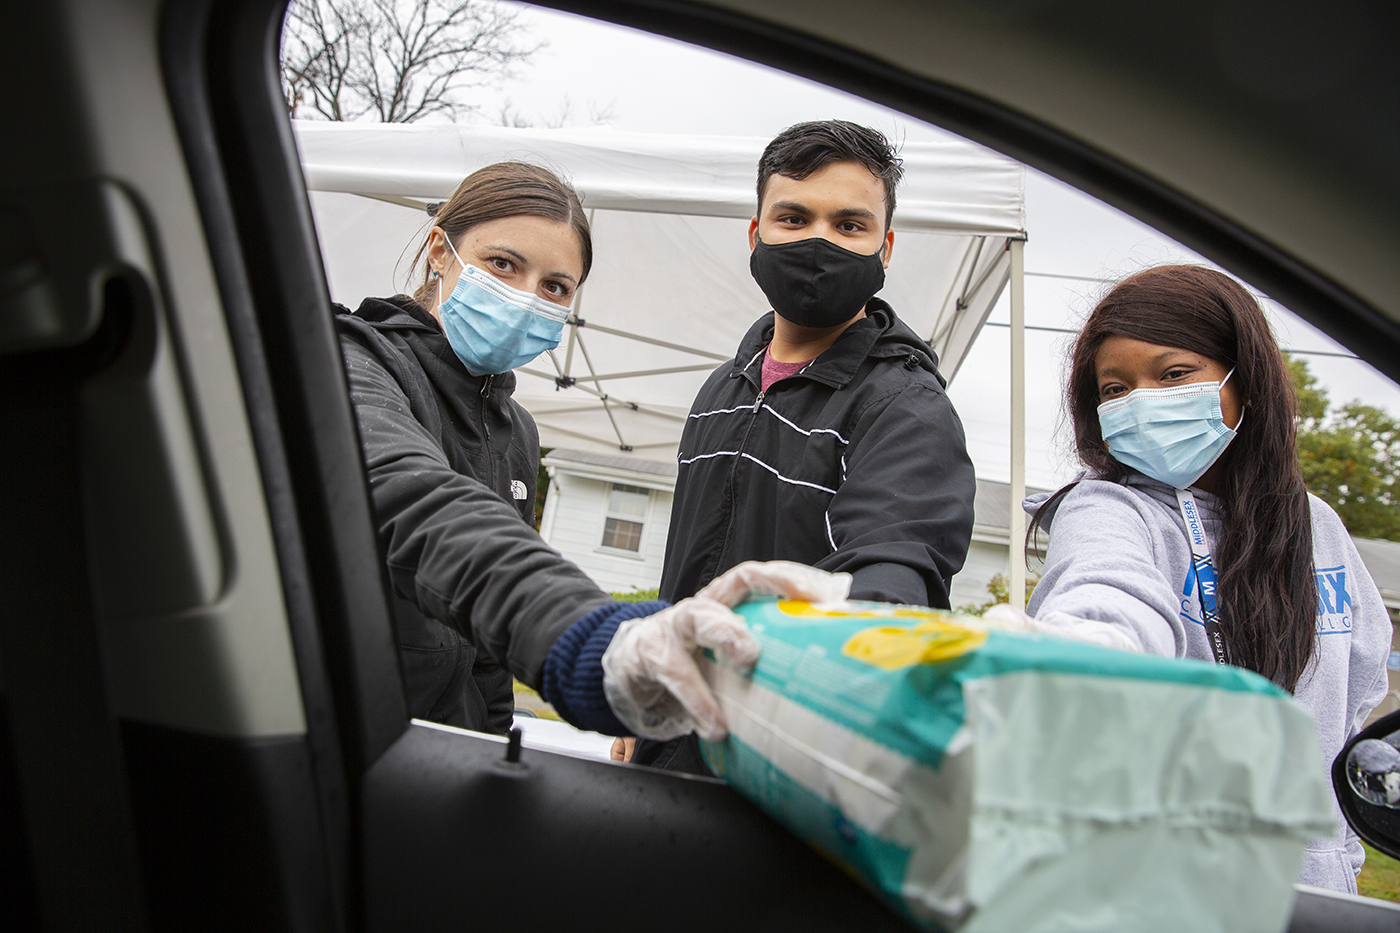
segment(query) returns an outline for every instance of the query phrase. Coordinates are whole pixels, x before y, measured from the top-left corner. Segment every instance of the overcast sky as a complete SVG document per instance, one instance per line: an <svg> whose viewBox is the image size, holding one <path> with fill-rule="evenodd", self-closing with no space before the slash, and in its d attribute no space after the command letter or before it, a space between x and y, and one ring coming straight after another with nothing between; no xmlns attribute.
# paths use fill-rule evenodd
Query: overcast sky
<svg viewBox="0 0 1400 933"><path fill-rule="evenodd" d="M707 50L567 14L525 6L521 17L531 36L547 44L520 73L497 89L474 92L466 98L480 106L480 121L495 122L503 102L539 124L550 123L569 101L575 123L587 123L590 111L610 110L609 123L619 129L644 132L771 136L790 124L811 119L842 118L864 123L902 140L934 139L946 134L943 130L823 86ZM1027 178L1027 324L1056 328L1077 328L1105 286L1099 280L1116 278L1153 263L1204 260L1147 226L1033 170ZM1009 333L1003 326L983 330L949 391L962 418L979 476L1005 481L1009 472ZM1070 335L1031 330L1027 336L1027 480L1033 485L1056 486L1074 473L1073 454L1066 447L1060 394ZM1359 360L1324 356L1305 357L1336 403L1358 397L1393 413L1400 412L1400 388ZM1345 349L1282 308L1269 304L1276 335L1284 348L1346 353ZM1004 295L990 322L1008 321L1008 297Z"/></svg>

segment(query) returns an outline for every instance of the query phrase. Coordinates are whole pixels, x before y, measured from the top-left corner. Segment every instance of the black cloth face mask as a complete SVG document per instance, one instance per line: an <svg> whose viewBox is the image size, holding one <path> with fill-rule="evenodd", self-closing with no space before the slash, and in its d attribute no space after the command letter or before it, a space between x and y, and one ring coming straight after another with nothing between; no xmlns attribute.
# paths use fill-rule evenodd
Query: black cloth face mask
<svg viewBox="0 0 1400 933"><path fill-rule="evenodd" d="M750 260L751 273L778 315L797 325L816 328L833 327L853 318L884 285L885 275L882 260L883 249L868 255L850 251L819 236L770 246L758 238Z"/></svg>

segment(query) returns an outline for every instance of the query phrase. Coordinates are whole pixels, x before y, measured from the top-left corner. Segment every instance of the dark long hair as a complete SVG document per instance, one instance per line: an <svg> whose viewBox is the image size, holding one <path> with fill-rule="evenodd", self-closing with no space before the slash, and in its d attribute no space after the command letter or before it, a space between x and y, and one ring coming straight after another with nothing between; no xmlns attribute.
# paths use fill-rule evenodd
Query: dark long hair
<svg viewBox="0 0 1400 933"><path fill-rule="evenodd" d="M579 238L582 260L582 282L591 270L592 250L590 226L578 196L574 189L546 168L522 162L502 162L483 167L465 178L447 201L439 205L434 215L434 225L442 228L455 247L463 233L481 223L516 216L536 216L569 224ZM426 307L430 305L432 293L430 270L425 267L422 281L412 297ZM415 269L426 252L428 242L426 238L412 260Z"/></svg>
<svg viewBox="0 0 1400 933"><path fill-rule="evenodd" d="M1296 454L1297 397L1286 366L1259 303L1231 277L1204 267L1179 265L1152 268L1123 279L1097 304L1076 342L1067 394L1078 456L1094 478L1121 482L1130 472L1111 455L1101 434L1095 357L1107 336L1118 335L1198 353L1235 370L1231 380L1247 409L1237 435L1222 456L1218 494L1224 529L1216 550L1222 628L1230 662L1263 675L1293 692L1315 651L1317 596L1314 574L1310 508ZM1032 536L1053 506L1074 484L1060 490L1038 510L1031 523Z"/></svg>

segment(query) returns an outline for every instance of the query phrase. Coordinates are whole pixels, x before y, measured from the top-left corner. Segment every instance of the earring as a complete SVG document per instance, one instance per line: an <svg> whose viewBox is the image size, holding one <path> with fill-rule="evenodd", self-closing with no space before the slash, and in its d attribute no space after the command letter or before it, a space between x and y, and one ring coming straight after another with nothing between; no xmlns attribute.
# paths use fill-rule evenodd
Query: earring
<svg viewBox="0 0 1400 933"><path fill-rule="evenodd" d="M431 277L435 280L440 277L438 270L434 269L431 272Z"/></svg>

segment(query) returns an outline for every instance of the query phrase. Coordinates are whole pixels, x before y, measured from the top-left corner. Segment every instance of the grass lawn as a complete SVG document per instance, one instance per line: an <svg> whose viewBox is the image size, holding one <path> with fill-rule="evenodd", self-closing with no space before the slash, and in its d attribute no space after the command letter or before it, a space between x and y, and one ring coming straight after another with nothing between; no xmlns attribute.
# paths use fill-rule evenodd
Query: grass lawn
<svg viewBox="0 0 1400 933"><path fill-rule="evenodd" d="M538 718L562 721L560 717L550 704L546 703L537 692L519 681L514 681L514 700L516 709L525 709L535 713Z"/></svg>
<svg viewBox="0 0 1400 933"><path fill-rule="evenodd" d="M1400 902L1400 862L1381 853L1363 843L1366 853L1366 862L1357 879L1359 892L1363 896Z"/></svg>

